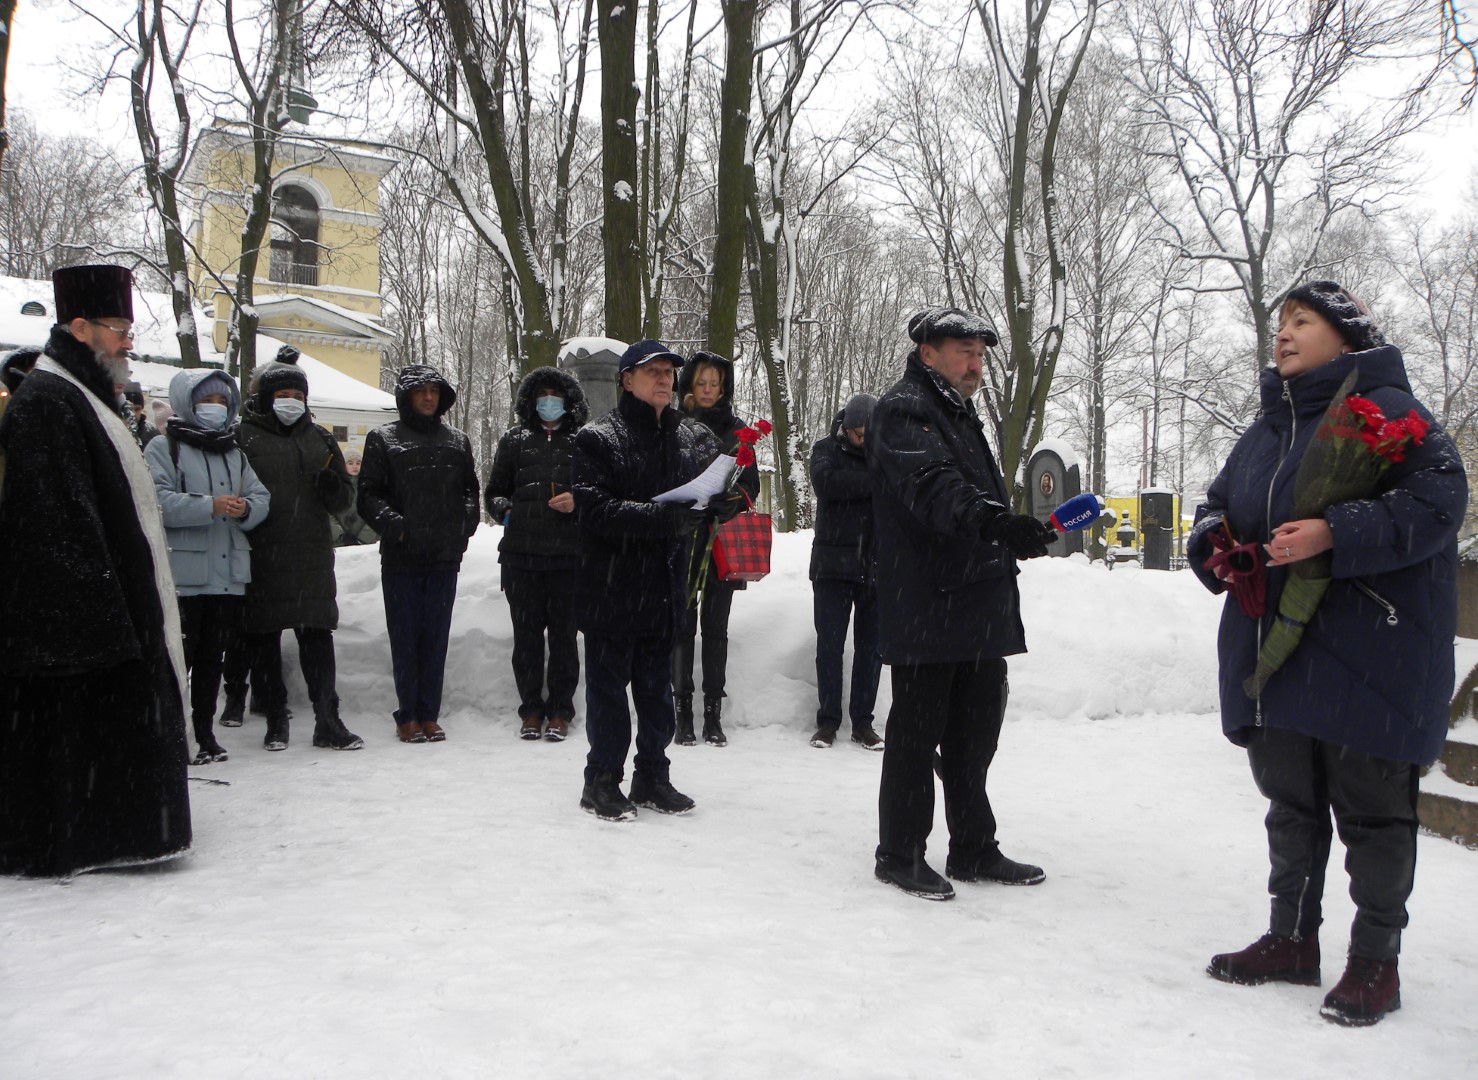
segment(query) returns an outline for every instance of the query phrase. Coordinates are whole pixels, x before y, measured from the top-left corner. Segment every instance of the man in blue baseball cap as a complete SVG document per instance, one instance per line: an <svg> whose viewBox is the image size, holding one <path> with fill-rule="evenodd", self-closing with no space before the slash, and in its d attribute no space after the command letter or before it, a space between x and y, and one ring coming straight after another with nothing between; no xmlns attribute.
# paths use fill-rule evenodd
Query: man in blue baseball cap
<svg viewBox="0 0 1478 1080"><path fill-rule="evenodd" d="M675 372L684 358L655 340L641 340L624 351L619 364L621 393L614 409L584 426L576 436L572 463L573 491L581 536L577 620L585 642L586 725L589 747L580 806L606 821L634 820L637 804L670 814L688 813L696 804L671 785L666 751L675 731L670 662L674 637L686 607L685 557L694 532L711 512L688 503L654 502L653 497L696 478L722 450L712 431L672 408ZM636 752L629 798L619 788L632 739L628 686L637 712Z"/></svg>

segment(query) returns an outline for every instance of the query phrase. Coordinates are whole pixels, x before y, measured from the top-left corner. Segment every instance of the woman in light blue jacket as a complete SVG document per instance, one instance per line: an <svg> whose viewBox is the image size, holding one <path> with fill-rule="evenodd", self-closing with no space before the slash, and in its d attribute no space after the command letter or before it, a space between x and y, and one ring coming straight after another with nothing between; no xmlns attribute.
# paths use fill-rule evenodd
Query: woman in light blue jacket
<svg viewBox="0 0 1478 1080"><path fill-rule="evenodd" d="M164 438L153 439L145 451L162 511L181 617L186 664L190 674L191 715L198 748L193 764L227 761L227 754L212 733L226 639L238 622L242 595L250 578L250 545L244 533L266 519L270 496L237 446L234 425L241 404L235 380L215 368L182 370L171 381L169 396L174 415L168 420Z"/></svg>

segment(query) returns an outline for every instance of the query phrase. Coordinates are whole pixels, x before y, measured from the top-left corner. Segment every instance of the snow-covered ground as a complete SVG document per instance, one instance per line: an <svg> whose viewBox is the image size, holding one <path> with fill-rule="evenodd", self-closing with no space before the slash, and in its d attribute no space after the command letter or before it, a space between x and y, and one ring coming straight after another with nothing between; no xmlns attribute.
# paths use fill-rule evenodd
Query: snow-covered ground
<svg viewBox="0 0 1478 1080"><path fill-rule="evenodd" d="M878 756L844 741L824 752L809 747L815 703L807 534L777 537L776 573L734 603L726 748L672 748L674 782L699 802L694 815L606 825L578 810L584 727L562 746L517 740L508 619L494 560L498 529L481 529L464 566L450 652L444 745L401 746L392 735L393 693L374 549L342 553L338 653L345 720L368 744L350 755L313 749L301 719L286 753L263 752L261 719L222 735L232 760L191 771L196 849L167 870L85 875L66 884L0 879L0 1076L7 1078L728 1078L1421 1076L1471 1077L1478 1058L1478 958L1473 934L1478 855L1424 835L1403 960L1403 1009L1371 1030L1338 1029L1317 1016L1323 989L1225 986L1202 974L1210 954L1249 943L1266 925L1263 810L1240 752L1222 740L1215 714L1214 629L1219 606L1191 577L1046 559L1025 565L1021 580L1031 654L1011 661L1012 701L991 783L1006 853L1043 864L1049 880L1037 889L961 886L955 903L925 903L872 880ZM1336 844L1323 934L1325 990L1341 972L1351 906ZM942 869L942 806L930 856ZM298 717L309 714L295 675Z"/></svg>

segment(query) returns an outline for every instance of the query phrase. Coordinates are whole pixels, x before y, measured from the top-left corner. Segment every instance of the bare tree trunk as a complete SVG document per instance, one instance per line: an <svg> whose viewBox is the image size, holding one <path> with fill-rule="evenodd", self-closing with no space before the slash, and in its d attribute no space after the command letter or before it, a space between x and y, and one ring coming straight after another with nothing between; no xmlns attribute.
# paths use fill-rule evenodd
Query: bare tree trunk
<svg viewBox="0 0 1478 1080"><path fill-rule="evenodd" d="M139 52L131 71L130 90L133 119L143 162L145 182L161 225L169 290L183 368L200 367L201 357L198 332L194 317L186 235L179 210L177 184L189 151L191 125L188 105L178 67L198 20L200 1L185 19L181 30L183 41L177 54L171 52L162 0L140 0L136 13ZM151 97L156 63L162 67L172 95L176 126L167 152L163 146L152 114Z"/></svg>
<svg viewBox="0 0 1478 1080"><path fill-rule="evenodd" d="M251 72L236 37L234 0L225 0L225 25L232 63L249 107L249 129L252 148L252 177L246 193L246 212L241 235L241 253L232 295L233 309L228 335L227 368L236 372L243 387L250 382L256 363L256 341L259 319L254 302L255 277L271 214L273 189L272 167L277 144L289 119L285 102L292 46L290 26L293 5L291 0L273 0L271 40L264 45L266 74L259 85Z"/></svg>
<svg viewBox="0 0 1478 1080"><path fill-rule="evenodd" d="M10 33L16 6L15 0L0 0L0 166L4 165L4 156L9 144L9 138L6 123L6 78L10 40Z"/></svg>
<svg viewBox="0 0 1478 1080"><path fill-rule="evenodd" d="M745 161L749 146L749 124L753 77L754 29L759 0L721 0L726 33L726 60L720 99L720 138L718 155L716 204L717 224L712 266L712 290L706 339L709 349L728 358L734 355L746 239L745 222L748 176Z"/></svg>
<svg viewBox="0 0 1478 1080"><path fill-rule="evenodd" d="M525 371L541 366L552 366L557 360L559 342L553 323L547 279L536 259L533 214L525 204L510 160L501 94L484 69L478 43L482 25L466 0L439 0L446 17L446 28L456 47L459 70L468 91L475 115L485 167L498 213L498 222L494 226L478 208L472 192L453 175L448 177L453 194L481 236L499 251L514 278L520 350Z"/></svg>
<svg viewBox="0 0 1478 1080"><path fill-rule="evenodd" d="M605 334L624 341L634 341L641 330L642 271L643 260L638 238L638 167L636 117L639 93L635 81L635 46L638 12L631 0L598 0L598 30L601 52L603 250L605 269Z"/></svg>
<svg viewBox="0 0 1478 1080"><path fill-rule="evenodd" d="M1002 112L1014 106L1014 115L1005 116L1005 131L1010 145L1006 231L1003 260L1005 315L1012 374L1009 404L1000 419L1000 465L1019 507L1025 494L1014 483L1026 454L1041 439L1047 402L1062 344L1066 317L1066 269L1059 246L1055 170L1057 140L1067 101L1092 35L1098 0L1088 0L1082 20L1044 54L1044 32L1052 0L1027 0L1024 37L1017 68L1006 50L1007 35L996 5L976 0L976 9L991 46L1000 85ZM1045 239L1048 307L1045 326L1039 339L1035 327L1038 303L1026 246L1030 232L1025 217L1028 198L1030 155L1033 131L1039 124L1043 132L1037 165L1042 235ZM1078 36L1059 84L1050 85L1057 57L1074 31Z"/></svg>

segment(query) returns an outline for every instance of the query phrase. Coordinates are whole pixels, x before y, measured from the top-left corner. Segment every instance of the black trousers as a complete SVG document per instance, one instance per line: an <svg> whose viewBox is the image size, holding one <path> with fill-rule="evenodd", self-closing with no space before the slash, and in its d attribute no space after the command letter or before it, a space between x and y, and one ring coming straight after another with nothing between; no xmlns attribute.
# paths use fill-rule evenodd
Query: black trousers
<svg viewBox="0 0 1478 1080"><path fill-rule="evenodd" d="M228 698L245 699L247 692L251 660L247 643L238 629L228 633L223 661L222 674L224 687Z"/></svg>
<svg viewBox="0 0 1478 1080"><path fill-rule="evenodd" d="M398 706L394 714L395 723L438 721L440 712L450 629L459 569L452 567L442 569L382 571L382 589Z"/></svg>
<svg viewBox="0 0 1478 1080"><path fill-rule="evenodd" d="M512 666L520 701L518 713L521 720L532 716L571 719L575 713L573 698L581 674L574 609L576 584L574 572L533 570L505 566L502 571L502 586L508 600L513 628ZM545 636L548 640L547 698L546 694Z"/></svg>
<svg viewBox="0 0 1478 1080"><path fill-rule="evenodd" d="M332 630L320 628L297 627L294 632L297 638L300 663L316 717L321 709L337 707L336 682L336 666ZM269 721L285 718L287 708L287 692L282 673L280 632L275 631L263 634L240 634L250 658L252 684L258 688Z"/></svg>
<svg viewBox="0 0 1478 1080"><path fill-rule="evenodd" d="M881 666L878 650L878 612L875 586L854 581L818 579L813 582L813 617L817 636L816 659L818 694L817 727L839 728L841 722L844 655L849 621L852 627L854 654L850 687L849 714L853 728L872 725Z"/></svg>
<svg viewBox="0 0 1478 1080"><path fill-rule="evenodd" d="M1315 934L1322 920L1322 896L1334 829L1346 847L1345 865L1357 911L1351 929L1350 954L1378 960L1396 957L1408 918L1405 904L1413 888L1417 844L1419 767L1371 756L1283 729L1263 728L1255 731L1248 745L1249 760L1259 791L1271 801L1266 820L1270 858L1271 930L1285 936Z"/></svg>
<svg viewBox="0 0 1478 1080"><path fill-rule="evenodd" d="M696 637L701 625L702 641L702 692L705 698L723 698L725 693L728 646L728 624L734 595L737 590L735 585L718 581L714 570L710 565L708 580L702 592L701 603L689 606L673 650L671 677L673 692L691 695L695 688L693 674Z"/></svg>
<svg viewBox="0 0 1478 1080"><path fill-rule="evenodd" d="M988 659L973 662L892 666L893 703L888 717L880 786L878 855L908 860L922 858L933 822L934 804L933 753L939 749L951 858L990 863L998 852L995 818L986 791L987 774L997 748L1008 693L1006 660Z"/></svg>
<svg viewBox="0 0 1478 1080"><path fill-rule="evenodd" d="M632 740L631 714L626 697L629 685L637 716L636 753L633 770L663 781L669 777L670 764L665 752L674 735L675 719L670 678L671 636L664 635L615 637L585 633L585 661L586 729L590 747L584 777L587 784L603 774L621 781Z"/></svg>
<svg viewBox="0 0 1478 1080"><path fill-rule="evenodd" d="M189 677L189 700L192 724L197 733L212 731L228 639L236 629L243 597L232 595L194 595L178 597L183 639L184 657Z"/></svg>

